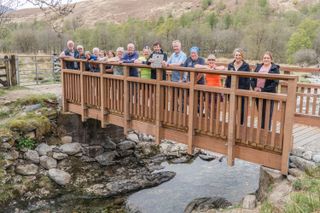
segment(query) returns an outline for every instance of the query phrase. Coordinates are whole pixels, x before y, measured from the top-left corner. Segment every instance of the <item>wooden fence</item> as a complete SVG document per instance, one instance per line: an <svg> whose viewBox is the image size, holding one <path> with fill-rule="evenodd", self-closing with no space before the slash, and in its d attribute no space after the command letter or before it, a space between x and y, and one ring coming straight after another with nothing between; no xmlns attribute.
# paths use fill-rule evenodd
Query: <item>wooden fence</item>
<svg viewBox="0 0 320 213"><path fill-rule="evenodd" d="M0 84L5 87L8 87L17 85L16 70L15 55L10 55L12 56L5 56L2 58L0 58Z"/></svg>
<svg viewBox="0 0 320 213"><path fill-rule="evenodd" d="M84 122L88 118L100 120L102 128L109 123L124 127L125 135L130 129L154 135L158 144L163 139L173 140L177 142L187 144L190 155L195 147L206 149L227 155L229 165L233 165L235 157L237 158L280 170L285 175L288 171L288 159L292 146L292 134L294 114L295 113L297 77L290 75L279 75L239 72L202 70L190 68L172 67L157 70L157 80L129 77L129 67L148 68L150 66L143 65L93 62L101 68L99 73L84 71L86 61L63 59L62 67L63 110L80 114ZM287 92L279 94L264 93L238 89L238 78L258 78L278 79L287 82ZM231 75L231 88L213 87L196 84L195 80L198 73L213 73L219 75ZM180 83L162 80L162 70L173 70L190 73L190 83ZM106 73L106 65L124 66L124 76L118 76ZM78 61L80 65L80 70L65 69L65 61Z"/></svg>

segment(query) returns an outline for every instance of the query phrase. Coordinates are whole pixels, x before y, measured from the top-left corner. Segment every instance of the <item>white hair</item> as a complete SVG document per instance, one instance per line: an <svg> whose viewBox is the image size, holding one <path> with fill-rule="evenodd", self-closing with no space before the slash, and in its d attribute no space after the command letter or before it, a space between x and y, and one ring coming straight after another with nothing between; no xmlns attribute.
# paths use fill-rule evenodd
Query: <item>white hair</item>
<svg viewBox="0 0 320 213"><path fill-rule="evenodd" d="M73 44L75 43L71 40L68 40L67 42L67 46L68 45L72 43Z"/></svg>
<svg viewBox="0 0 320 213"><path fill-rule="evenodd" d="M127 46L127 48L131 47L135 48L135 45L133 43L129 43Z"/></svg>
<svg viewBox="0 0 320 213"><path fill-rule="evenodd" d="M174 40L172 43L172 45L175 45L176 44L180 46L181 48L181 42L178 40Z"/></svg>
<svg viewBox="0 0 320 213"><path fill-rule="evenodd" d="M118 47L116 51L117 52L124 52L124 48L122 47Z"/></svg>
<svg viewBox="0 0 320 213"><path fill-rule="evenodd" d="M80 49L84 49L82 45L77 45L77 49L82 48Z"/></svg>
<svg viewBox="0 0 320 213"><path fill-rule="evenodd" d="M92 51L94 55L95 52L100 52L100 49L98 47L94 47Z"/></svg>

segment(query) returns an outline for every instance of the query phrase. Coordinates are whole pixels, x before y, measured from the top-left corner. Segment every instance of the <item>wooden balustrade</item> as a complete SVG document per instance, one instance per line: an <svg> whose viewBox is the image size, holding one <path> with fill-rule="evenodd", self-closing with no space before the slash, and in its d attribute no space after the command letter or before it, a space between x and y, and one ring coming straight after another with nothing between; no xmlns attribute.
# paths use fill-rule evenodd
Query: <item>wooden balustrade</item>
<svg viewBox="0 0 320 213"><path fill-rule="evenodd" d="M86 61L78 60L62 59L62 68L63 110L76 113L82 116L82 120L89 118L100 120L102 127L110 123L123 127L126 135L130 129L154 135L158 144L163 138L187 144L190 155L195 147L202 148L228 155L228 164L233 165L234 159L238 158L281 170L284 175L288 170L288 158L292 145L292 131L296 100L296 93L297 77L290 75L262 74L256 73L209 70L177 67L167 67L157 70L157 79L144 79L129 76L129 67L150 67L145 65L110 63L94 62L100 69L99 73L84 71ZM288 88L286 93L271 94L238 89L238 81L240 77L277 79L285 81ZM197 73L213 73L219 75L230 75L232 80L231 88L215 87L196 84L195 77ZM162 80L162 74L163 70L176 70L190 73L190 82L181 83ZM106 65L124 66L124 75L120 76L109 74L105 70ZM80 70L68 70L64 64L68 61L77 61L80 65Z"/></svg>

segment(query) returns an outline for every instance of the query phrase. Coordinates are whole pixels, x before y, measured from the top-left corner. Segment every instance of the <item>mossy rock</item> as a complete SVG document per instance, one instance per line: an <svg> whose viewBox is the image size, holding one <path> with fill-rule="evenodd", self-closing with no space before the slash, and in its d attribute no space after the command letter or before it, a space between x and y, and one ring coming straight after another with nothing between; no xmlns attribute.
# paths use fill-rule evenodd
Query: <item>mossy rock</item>
<svg viewBox="0 0 320 213"><path fill-rule="evenodd" d="M8 122L8 127L13 131L19 132L24 134L33 131L37 132L36 133L36 137L39 139L44 135L50 132L51 128L51 126L50 122L48 118L42 115L39 115L35 113L27 113L29 114L18 116L19 117L13 119Z"/></svg>
<svg viewBox="0 0 320 213"><path fill-rule="evenodd" d="M13 145L15 140L16 136L10 129L6 128L0 128L0 143L2 143L6 142L12 145Z"/></svg>
<svg viewBox="0 0 320 213"><path fill-rule="evenodd" d="M48 93L50 94L31 95L21 99L18 99L15 103L15 105L19 106L31 105L36 104L40 104L44 105L46 101L51 102L57 102L57 98L56 95L52 94Z"/></svg>

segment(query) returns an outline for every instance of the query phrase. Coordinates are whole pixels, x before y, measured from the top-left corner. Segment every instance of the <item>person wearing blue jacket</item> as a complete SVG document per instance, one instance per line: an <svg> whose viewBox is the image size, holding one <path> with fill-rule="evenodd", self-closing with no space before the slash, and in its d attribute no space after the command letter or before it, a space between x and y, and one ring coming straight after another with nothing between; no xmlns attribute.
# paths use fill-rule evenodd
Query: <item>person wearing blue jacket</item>
<svg viewBox="0 0 320 213"><path fill-rule="evenodd" d="M127 46L127 50L123 56L121 60L122 63L132 63L139 58L139 55L137 51L135 51L135 47L133 43L129 43ZM138 69L134 67L130 67L129 72L129 76L139 77Z"/></svg>

